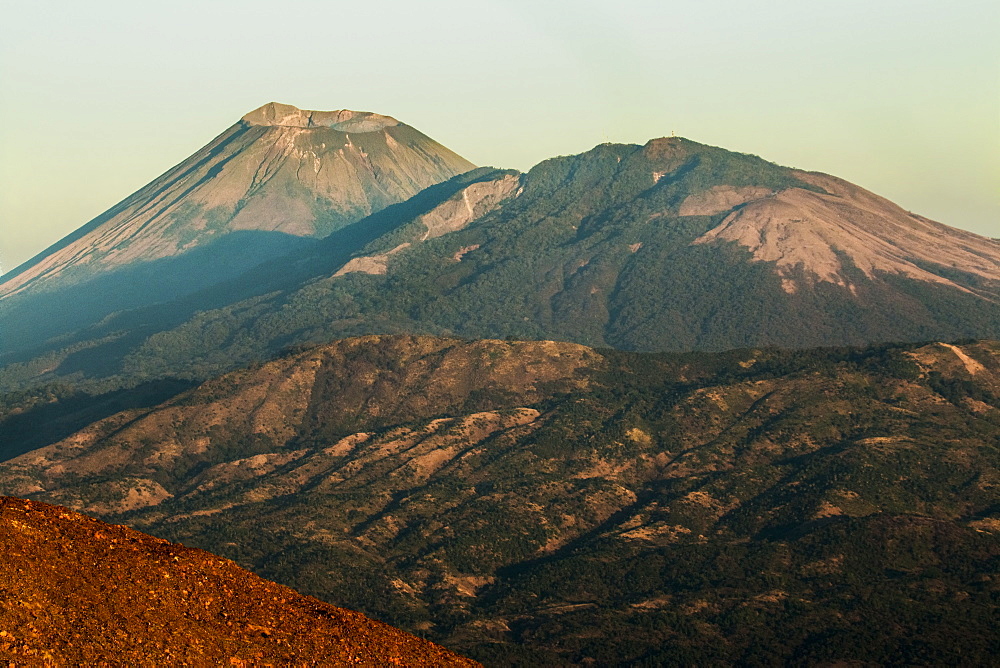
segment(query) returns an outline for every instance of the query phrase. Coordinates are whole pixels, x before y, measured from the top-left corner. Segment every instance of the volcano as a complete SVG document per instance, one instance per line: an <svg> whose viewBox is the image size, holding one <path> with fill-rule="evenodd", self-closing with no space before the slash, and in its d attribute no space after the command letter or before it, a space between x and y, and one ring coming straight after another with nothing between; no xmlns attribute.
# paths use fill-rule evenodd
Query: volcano
<svg viewBox="0 0 1000 668"><path fill-rule="evenodd" d="M299 248L435 184L475 167L470 162L413 128L389 116L352 110L310 111L272 102L250 112L195 154L32 259L6 274L0 284L0 301L8 301L6 321L31 321L28 330L12 324L5 336L13 340L50 336L87 324L117 310L139 307L172 299L239 275L260 263ZM13 297L42 295L23 310ZM40 320L47 324L44 332L37 330Z"/></svg>
<svg viewBox="0 0 1000 668"><path fill-rule="evenodd" d="M471 163L413 128L386 115L345 110L324 112L304 110L273 102L251 112L188 159L12 272L0 287L0 298L31 289L48 289L81 282L101 273L139 263L174 257L206 246L236 232L256 232L316 239L392 204L406 199L425 188L473 168Z"/></svg>

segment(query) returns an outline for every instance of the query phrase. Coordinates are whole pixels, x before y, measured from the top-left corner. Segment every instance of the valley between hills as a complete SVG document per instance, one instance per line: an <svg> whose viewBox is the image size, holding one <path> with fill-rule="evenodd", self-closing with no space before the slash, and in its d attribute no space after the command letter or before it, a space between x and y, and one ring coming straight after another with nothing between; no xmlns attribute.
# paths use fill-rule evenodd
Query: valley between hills
<svg viewBox="0 0 1000 668"><path fill-rule="evenodd" d="M486 665L988 665L1000 654L1000 243L906 211L841 179L674 137L638 145L605 144L576 156L548 159L527 172L476 166L392 117L360 111L311 112L272 102L250 113L182 164L0 280L0 530L25 559L69 559L57 586L92 583L52 599L56 581L33 565L36 594L20 594L0 580L0 593L18 604L0 623L34 630L34 646L0 639L0 652L90 662L126 645L138 663L153 656L227 662L235 643L263 643L249 661L320 663L360 641L370 664L451 665L463 659L337 606L423 637ZM88 556L134 548L120 567L149 575L142 586L171 604L164 613L171 631L140 630L131 613L88 621L87 635L118 634L121 643L70 649L64 621L77 619L97 590L135 600L120 576L107 575ZM192 617L172 572L155 560L169 551L212 571L226 594L198 590L213 630L204 632L205 654L163 654ZM253 601L235 628L223 622L232 579L250 583L296 609ZM338 631L338 614L351 618L355 631Z"/></svg>

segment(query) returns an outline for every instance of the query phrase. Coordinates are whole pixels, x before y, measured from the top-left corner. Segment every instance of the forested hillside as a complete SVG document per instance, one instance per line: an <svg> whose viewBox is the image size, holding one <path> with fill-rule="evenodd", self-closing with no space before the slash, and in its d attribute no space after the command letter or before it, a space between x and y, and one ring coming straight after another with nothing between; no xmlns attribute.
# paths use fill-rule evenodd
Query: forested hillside
<svg viewBox="0 0 1000 668"><path fill-rule="evenodd" d="M894 664L990 664L1000 648L996 625L1000 588L1000 346L994 342L815 349L793 352L762 348L715 354L635 354L565 344L369 336L302 350L204 384L155 407L137 407L90 425L71 436L3 463L0 491L67 505L226 556L267 577L429 637L491 665L574 663L871 662Z"/></svg>
<svg viewBox="0 0 1000 668"><path fill-rule="evenodd" d="M544 161L526 174L480 168L336 231L322 241L257 268L241 278L174 302L111 315L91 328L5 356L0 387L11 389L62 379L110 389L171 376L198 380L268 357L292 345L374 333L555 340L644 351L720 350L761 345L800 347L1000 336L1000 246L994 241L920 218L869 192L833 177L783 168L756 157L668 137L639 146L606 144L583 154Z"/></svg>

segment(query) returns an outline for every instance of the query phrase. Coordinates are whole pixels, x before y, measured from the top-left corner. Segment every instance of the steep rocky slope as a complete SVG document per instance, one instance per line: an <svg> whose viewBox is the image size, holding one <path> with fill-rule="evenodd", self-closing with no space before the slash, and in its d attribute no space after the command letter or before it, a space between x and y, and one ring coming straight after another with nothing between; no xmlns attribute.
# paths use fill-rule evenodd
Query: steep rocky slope
<svg viewBox="0 0 1000 668"><path fill-rule="evenodd" d="M18 293L29 286L65 284L135 262L145 262L175 256L236 231L277 232L295 236L320 238L389 205L409 198L422 189L475 167L469 162L410 127L390 117L367 112L342 111L328 112L305 111L286 105L271 103L248 114L200 151L84 227L8 275L0 287L0 297Z"/></svg>
<svg viewBox="0 0 1000 668"><path fill-rule="evenodd" d="M671 137L638 146L602 145L584 154L547 160L527 173L483 169L467 173L335 233L313 247L300 250L219 292L143 312L118 314L64 342L14 358L0 374L0 388L76 375L113 385L172 375L199 378L267 357L289 345L371 333L415 333L494 338L551 339L634 350L722 350L745 346L862 345L875 342L943 340L1000 336L1000 243L910 214L882 198L834 177L784 168L756 158Z"/></svg>
<svg viewBox="0 0 1000 668"><path fill-rule="evenodd" d="M413 128L385 115L345 110L330 112L303 111L288 105L270 103L250 113L189 158L0 280L0 312L7 320L26 319L27 323L12 322L0 343L6 347L93 323L117 310L157 303L237 276L253 266L296 249L442 181L473 168L472 164Z"/></svg>
<svg viewBox="0 0 1000 668"><path fill-rule="evenodd" d="M0 564L0 658L14 665L341 665L478 666L435 645L348 610L339 609L260 578L212 554L154 538L121 526L109 525L62 508L16 498L0 497L0 543L5 557Z"/></svg>
<svg viewBox="0 0 1000 668"><path fill-rule="evenodd" d="M655 662L701 664L733 661L928 663L987 663L1000 648L995 620L1000 579L1000 344L989 342L783 352L759 348L720 354L643 354L597 351L570 344L368 336L289 354L275 361L219 378L152 409L140 408L102 420L67 439L0 464L0 491L55 501L224 555L268 577L425 635L494 665Z"/></svg>

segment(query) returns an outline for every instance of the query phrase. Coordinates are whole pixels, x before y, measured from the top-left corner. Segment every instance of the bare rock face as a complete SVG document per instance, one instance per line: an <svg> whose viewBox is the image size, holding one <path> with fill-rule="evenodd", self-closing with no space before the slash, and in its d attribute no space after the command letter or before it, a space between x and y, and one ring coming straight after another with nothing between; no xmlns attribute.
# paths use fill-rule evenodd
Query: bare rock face
<svg viewBox="0 0 1000 668"><path fill-rule="evenodd" d="M750 188L719 190L687 198L681 208L682 215L717 213L740 205L717 226L696 240L695 245L723 241L734 241L750 250L755 261L774 262L787 292L794 293L802 286L792 277L794 270L801 269L814 280L831 283L853 290L845 265L845 258L867 277L872 278L878 273L898 275L968 291L945 276L924 268L933 265L992 281L1000 281L1000 249L995 242L975 234L947 226L907 212L891 202L843 180L820 173L795 172L801 180L816 187L819 192L802 188L790 188L773 194Z"/></svg>
<svg viewBox="0 0 1000 668"><path fill-rule="evenodd" d="M416 223L422 231L413 243L406 242L380 253L356 256L346 263L332 276L337 277L356 272L379 275L388 273L390 258L419 243L461 230L471 223L500 208L505 201L518 195L521 191L521 180L517 173L499 173L495 178L473 182L448 199L416 219Z"/></svg>
<svg viewBox="0 0 1000 668"><path fill-rule="evenodd" d="M290 105L271 102L245 115L242 119L243 123L250 126L311 128L326 127L345 132L374 132L400 125L399 121L391 117L373 113L347 110L327 111L312 111L302 110Z"/></svg>
<svg viewBox="0 0 1000 668"><path fill-rule="evenodd" d="M204 247L232 233L255 234L266 260L265 236L319 238L394 203L404 201L421 190L473 168L471 163L414 129L390 117L367 112L301 110L288 105L270 103L250 113L194 155L125 200L6 276L0 287L0 299L28 290L48 290L78 283L122 267L175 257Z"/></svg>
<svg viewBox="0 0 1000 668"><path fill-rule="evenodd" d="M12 665L359 665L474 666L479 664L355 612L338 608L253 575L232 562L203 551L157 539L122 526L110 525L56 506L9 497L0 497L0 541L5 557L0 564L0 658Z"/></svg>
<svg viewBox="0 0 1000 668"><path fill-rule="evenodd" d="M520 184L520 180L516 174L505 174L494 180L472 183L459 194L421 217L421 221L427 229L421 240L435 238L462 229L471 222L494 210L504 201L515 194Z"/></svg>

